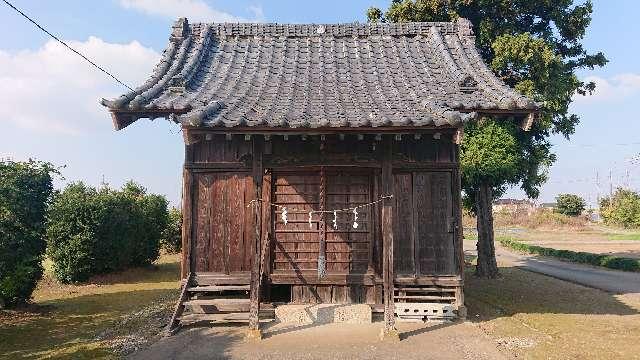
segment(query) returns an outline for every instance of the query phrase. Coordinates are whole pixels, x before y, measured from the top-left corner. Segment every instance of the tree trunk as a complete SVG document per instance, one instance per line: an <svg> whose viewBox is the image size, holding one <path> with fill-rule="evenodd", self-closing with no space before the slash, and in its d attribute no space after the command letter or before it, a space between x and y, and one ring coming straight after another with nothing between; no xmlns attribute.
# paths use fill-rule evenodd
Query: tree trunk
<svg viewBox="0 0 640 360"><path fill-rule="evenodd" d="M492 205L492 188L487 184L481 184L476 193L477 227L478 236L477 249L478 254L475 275L479 277L488 278L495 278L499 276L495 253Z"/></svg>

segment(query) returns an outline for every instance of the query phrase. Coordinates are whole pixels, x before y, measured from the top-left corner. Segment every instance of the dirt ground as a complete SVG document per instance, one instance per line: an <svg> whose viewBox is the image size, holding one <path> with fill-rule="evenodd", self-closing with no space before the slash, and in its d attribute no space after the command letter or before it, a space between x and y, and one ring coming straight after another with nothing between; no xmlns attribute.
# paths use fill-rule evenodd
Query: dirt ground
<svg viewBox="0 0 640 360"><path fill-rule="evenodd" d="M298 328L267 327L264 331L265 339L258 343L245 343L244 338L244 325L229 327L200 326L188 328L167 339L159 339L177 297L178 256L162 257L155 268L132 270L97 279L91 283L78 285L61 285L46 279L42 281L34 297L33 309L0 312L0 358L111 359L133 353L132 358L177 358L178 354L194 358L331 358L498 359L640 359L640 294L618 295L582 286L525 270L517 265L500 263L502 278L495 280L482 280L472 277L472 268L468 267L465 282L465 298L469 311L468 322L443 325L429 324L399 324L403 340L395 345L378 342L379 323L368 325L332 325Z"/></svg>
<svg viewBox="0 0 640 360"><path fill-rule="evenodd" d="M209 358L218 359L325 359L329 358L346 359L615 359L640 359L640 294L618 295L564 281L501 263L501 278L496 280L475 279L469 266L465 283L465 297L469 312L468 321L442 325L398 323L402 341L393 344L379 342L377 335L382 324L360 325L335 324L284 329L278 326L264 328L265 339L260 342L244 342L244 327L212 327L202 324L198 327L187 328L170 338L161 340L153 345L132 355L130 359L152 359L156 358L183 359Z"/></svg>
<svg viewBox="0 0 640 360"><path fill-rule="evenodd" d="M169 339L165 339L145 350L128 357L132 359L157 359L161 358L178 359L364 359L512 359L511 355L498 349L495 343L473 324L460 322L427 325L412 323L399 323L398 328L401 332L401 342L379 342L378 335L383 324L379 322L365 325L343 324L333 324L301 327L265 326L263 333L264 339L258 342L244 340L246 326L241 325L230 327L200 327L185 329Z"/></svg>

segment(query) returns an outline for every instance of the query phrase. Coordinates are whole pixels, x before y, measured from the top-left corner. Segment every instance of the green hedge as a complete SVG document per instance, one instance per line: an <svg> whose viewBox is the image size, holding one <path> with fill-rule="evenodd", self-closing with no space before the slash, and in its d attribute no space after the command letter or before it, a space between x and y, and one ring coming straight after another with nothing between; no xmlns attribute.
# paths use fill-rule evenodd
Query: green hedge
<svg viewBox="0 0 640 360"><path fill-rule="evenodd" d="M28 300L43 272L42 263L46 243L44 239L45 229L45 214L47 205L53 190L52 183L52 175L57 172L50 164L33 161L24 162L2 161L0 163L0 305L12 306Z"/></svg>
<svg viewBox="0 0 640 360"><path fill-rule="evenodd" d="M502 245L517 251L538 255L555 257L567 260L573 262L586 264L614 269L628 271L640 271L640 260L613 256L582 252L577 252L569 250L561 250L537 246L519 242L509 238L496 238Z"/></svg>
<svg viewBox="0 0 640 360"><path fill-rule="evenodd" d="M80 182L68 185L63 191L55 196L48 212L47 253L54 263L53 269L56 276L63 283L83 281L94 275L112 272L135 266L142 266L150 264L159 257L160 238L168 222L167 201L163 196L148 194L144 188L132 182L127 183L120 191L108 188L96 189Z"/></svg>

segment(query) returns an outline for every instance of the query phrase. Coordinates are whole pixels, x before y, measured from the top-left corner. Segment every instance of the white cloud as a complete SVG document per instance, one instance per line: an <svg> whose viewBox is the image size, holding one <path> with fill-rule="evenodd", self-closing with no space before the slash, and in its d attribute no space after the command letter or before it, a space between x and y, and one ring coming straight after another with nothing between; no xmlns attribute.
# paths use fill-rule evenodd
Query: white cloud
<svg viewBox="0 0 640 360"><path fill-rule="evenodd" d="M264 17L261 7L252 6L247 9L254 15L254 19L250 20L227 13L216 9L201 0L120 0L120 5L127 9L134 9L151 15L155 15L173 18L182 17L186 17L193 22L262 22Z"/></svg>
<svg viewBox="0 0 640 360"><path fill-rule="evenodd" d="M628 73L622 73L609 78L605 78L596 76L590 76L583 79L586 82L595 82L596 86L596 91L591 95L583 96L575 94L574 100L580 103L601 102L618 101L626 99L630 97L640 95L640 74Z"/></svg>
<svg viewBox="0 0 640 360"><path fill-rule="evenodd" d="M3 104L0 108L0 123L9 122L21 127L39 131L72 134L84 133L96 127L98 121L109 122L109 117L106 111L98 102L101 97L114 97L128 91L113 80L52 39L37 50L27 50L11 53L0 50L0 98ZM152 49L144 47L137 40L127 44L108 43L96 37L91 37L85 42L70 41L69 45L103 66L130 86L134 87L142 82L151 72L160 55Z"/></svg>

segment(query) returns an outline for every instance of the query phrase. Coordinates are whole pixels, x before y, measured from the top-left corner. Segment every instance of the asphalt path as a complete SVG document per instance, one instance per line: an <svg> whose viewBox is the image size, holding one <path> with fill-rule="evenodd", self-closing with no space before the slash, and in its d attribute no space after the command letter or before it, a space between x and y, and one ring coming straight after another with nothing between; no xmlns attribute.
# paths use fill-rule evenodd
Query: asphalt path
<svg viewBox="0 0 640 360"><path fill-rule="evenodd" d="M496 248L496 257L499 263L550 276L556 278L609 292L620 294L640 294L640 273L636 272L629 272L613 270L587 265L573 263L546 257L518 254L498 246ZM476 256L475 241L464 241L465 253Z"/></svg>

